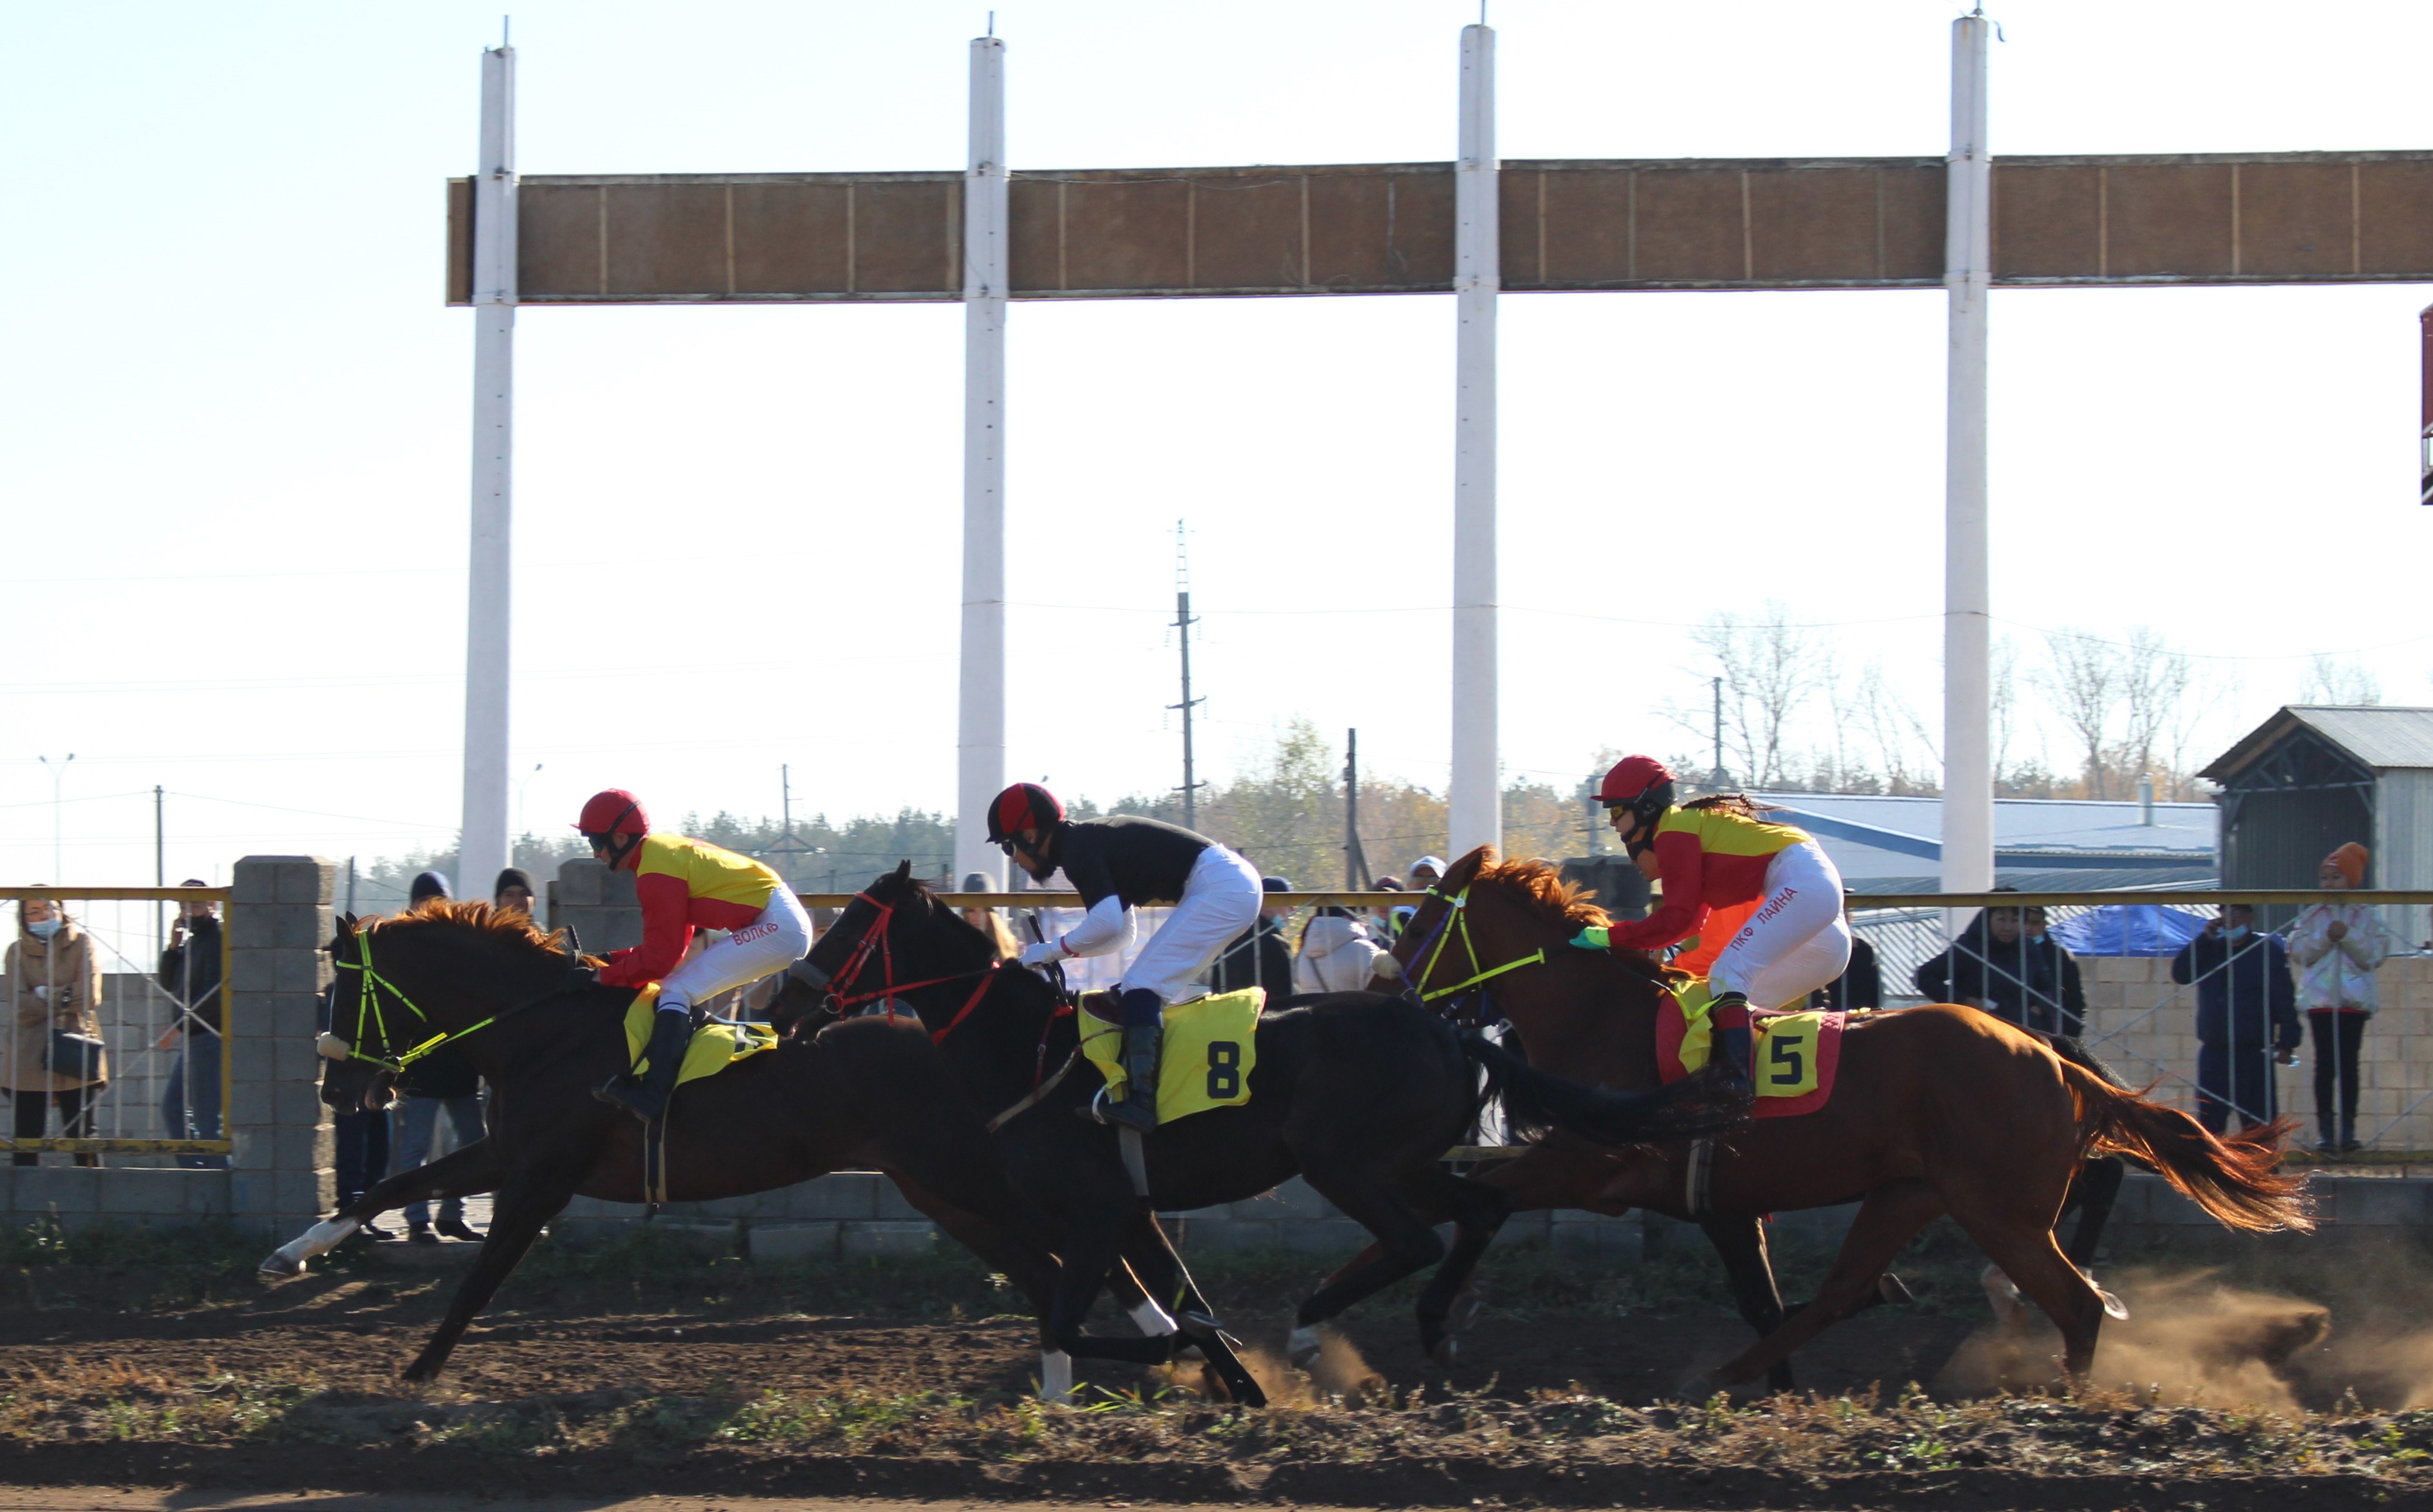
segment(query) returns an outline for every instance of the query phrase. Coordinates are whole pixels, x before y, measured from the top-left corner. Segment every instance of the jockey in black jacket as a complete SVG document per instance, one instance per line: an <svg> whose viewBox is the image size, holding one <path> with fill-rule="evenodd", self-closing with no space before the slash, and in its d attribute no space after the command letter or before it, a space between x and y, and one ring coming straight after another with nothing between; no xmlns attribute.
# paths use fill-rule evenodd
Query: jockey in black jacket
<svg viewBox="0 0 2433 1512"><path fill-rule="evenodd" d="M1021 951L1021 964L1034 966L1115 951L1131 937L1131 909L1171 905L1172 912L1125 973L1119 991L1124 1038L1122 1059L1128 1084L1125 1101L1108 1106L1111 1118L1143 1130L1154 1128L1163 1007L1201 994L1197 980L1225 945L1256 922L1262 895L1260 875L1234 850L1184 828L1149 819L1121 816L1102 821L1068 821L1059 801L1042 787L1025 782L1003 790L990 807L990 839L1040 882L1061 868L1089 911L1078 926L1056 939L1031 943Z"/></svg>

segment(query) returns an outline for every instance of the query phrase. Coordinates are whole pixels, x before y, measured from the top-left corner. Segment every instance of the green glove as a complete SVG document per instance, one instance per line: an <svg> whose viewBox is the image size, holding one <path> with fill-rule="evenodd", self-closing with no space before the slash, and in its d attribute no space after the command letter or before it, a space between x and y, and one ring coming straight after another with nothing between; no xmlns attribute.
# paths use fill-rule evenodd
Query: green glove
<svg viewBox="0 0 2433 1512"><path fill-rule="evenodd" d="M1574 948L1603 951L1609 949L1609 930L1605 926L1586 926L1568 943Z"/></svg>

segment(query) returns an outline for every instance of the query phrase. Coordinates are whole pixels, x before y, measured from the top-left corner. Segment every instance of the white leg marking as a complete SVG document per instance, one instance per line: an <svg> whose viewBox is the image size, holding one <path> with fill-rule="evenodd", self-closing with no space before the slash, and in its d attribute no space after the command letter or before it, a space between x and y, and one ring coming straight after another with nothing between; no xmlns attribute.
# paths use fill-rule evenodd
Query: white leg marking
<svg viewBox="0 0 2433 1512"><path fill-rule="evenodd" d="M1296 1326L1287 1338L1287 1359L1297 1368L1304 1368L1319 1355L1321 1345L1320 1334L1315 1326Z"/></svg>
<svg viewBox="0 0 2433 1512"><path fill-rule="evenodd" d="M1130 1315L1143 1335L1155 1336L1169 1335L1179 1332L1177 1322L1153 1300L1145 1297L1130 1310Z"/></svg>
<svg viewBox="0 0 2433 1512"><path fill-rule="evenodd" d="M1041 1353L1041 1400L1051 1404L1066 1404L1073 1394L1073 1375L1071 1356L1063 1351L1047 1351Z"/></svg>
<svg viewBox="0 0 2433 1512"><path fill-rule="evenodd" d="M360 1227L360 1222L352 1217L320 1221L302 1235L277 1249L261 1268L266 1273L294 1275L301 1272L304 1262L330 1251Z"/></svg>

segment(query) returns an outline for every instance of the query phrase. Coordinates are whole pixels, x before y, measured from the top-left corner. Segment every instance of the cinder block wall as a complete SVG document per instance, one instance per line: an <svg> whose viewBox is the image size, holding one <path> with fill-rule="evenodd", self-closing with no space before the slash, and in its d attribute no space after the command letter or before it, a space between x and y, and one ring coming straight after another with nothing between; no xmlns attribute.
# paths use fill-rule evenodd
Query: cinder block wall
<svg viewBox="0 0 2433 1512"><path fill-rule="evenodd" d="M549 928L574 927L583 949L595 955L639 944L642 935L635 875L629 873L612 873L604 864L583 857L563 861L556 878L546 884L545 914Z"/></svg>
<svg viewBox="0 0 2433 1512"><path fill-rule="evenodd" d="M239 860L233 872L230 923L232 956L229 1054L230 1072L229 1120L232 1141L229 1209L239 1230L259 1237L289 1237L326 1214L332 1203L332 1130L317 1091L319 1062L315 1050L321 993L332 976L323 946L334 936L335 866L313 857L259 857Z"/></svg>
<svg viewBox="0 0 2433 1512"><path fill-rule="evenodd" d="M2088 1000L2091 1042L2133 1085L2161 1076L2152 1096L2194 1112L2196 990L2169 981L2170 958L2086 958L2080 962ZM2368 1026L2360 1060L2359 1136L2387 1148L2433 1149L2433 956L2406 956L2388 960L2376 976L2382 1008ZM2280 1110L2305 1120L2304 1139L2314 1138L2313 1068L2317 1058L2311 1035L2300 1050L2302 1065L2278 1072Z"/></svg>

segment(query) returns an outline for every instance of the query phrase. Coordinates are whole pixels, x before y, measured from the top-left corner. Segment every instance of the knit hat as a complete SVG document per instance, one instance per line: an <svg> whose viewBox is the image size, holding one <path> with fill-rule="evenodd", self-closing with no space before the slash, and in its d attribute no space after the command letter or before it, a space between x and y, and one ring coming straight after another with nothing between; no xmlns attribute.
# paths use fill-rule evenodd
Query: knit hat
<svg viewBox="0 0 2433 1512"><path fill-rule="evenodd" d="M451 895L447 877L435 871L423 871L413 879L409 892L409 907L417 907L434 899L447 900Z"/></svg>
<svg viewBox="0 0 2433 1512"><path fill-rule="evenodd" d="M508 867L499 874L493 887L494 899L511 886L519 887L529 893L537 892L529 874L521 868Z"/></svg>
<svg viewBox="0 0 2433 1512"><path fill-rule="evenodd" d="M2340 845L2325 858L2324 864L2339 868L2346 878L2350 889L2361 889L2370 858L2370 852L2361 844L2353 841Z"/></svg>
<svg viewBox="0 0 2433 1512"><path fill-rule="evenodd" d="M1292 891L1290 882L1285 878L1279 875L1269 875L1261 876L1260 882L1263 891L1268 892L1285 892Z"/></svg>
<svg viewBox="0 0 2433 1512"><path fill-rule="evenodd" d="M966 892L985 893L998 891L992 877L987 873L975 872L964 875L960 891Z"/></svg>

